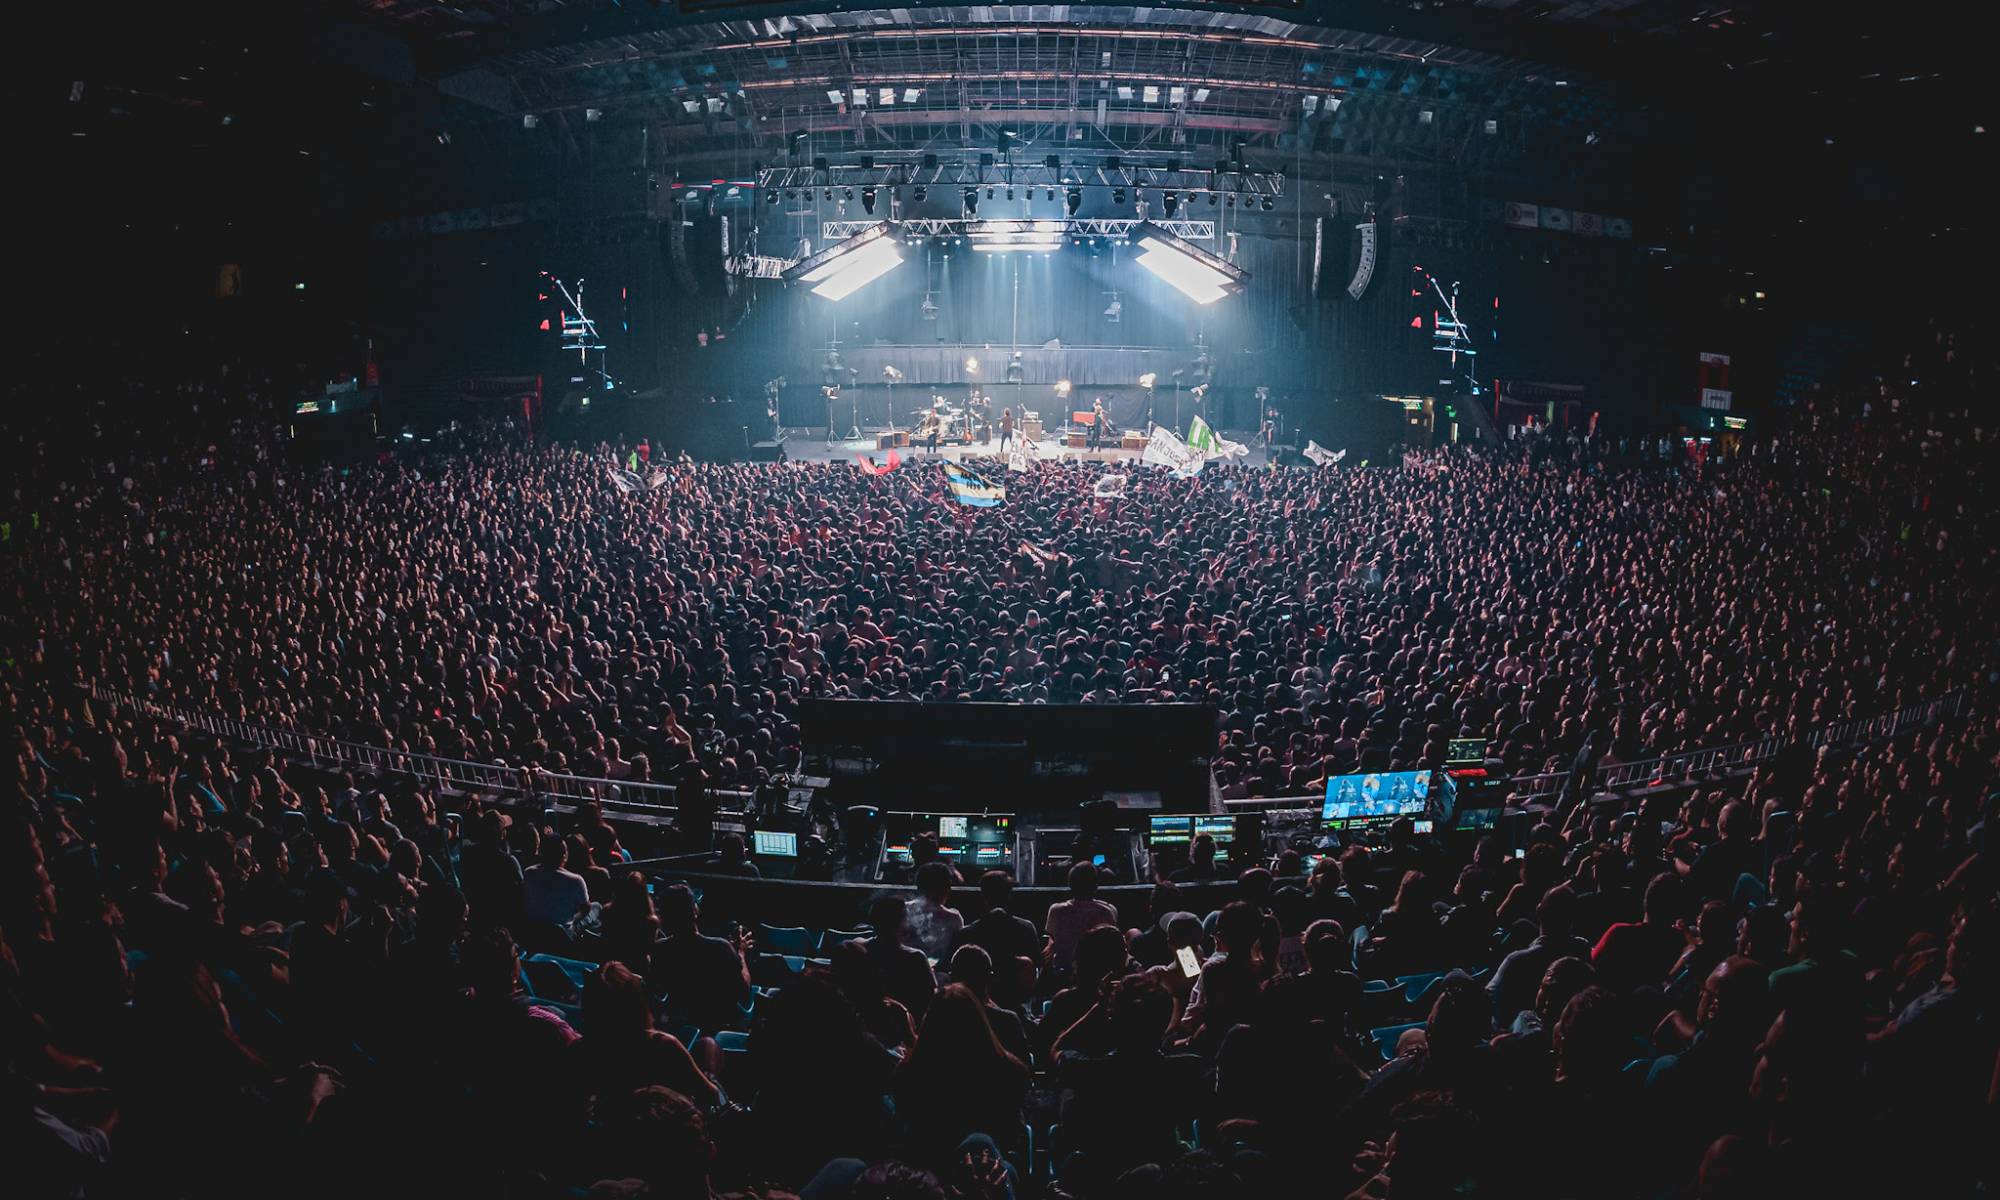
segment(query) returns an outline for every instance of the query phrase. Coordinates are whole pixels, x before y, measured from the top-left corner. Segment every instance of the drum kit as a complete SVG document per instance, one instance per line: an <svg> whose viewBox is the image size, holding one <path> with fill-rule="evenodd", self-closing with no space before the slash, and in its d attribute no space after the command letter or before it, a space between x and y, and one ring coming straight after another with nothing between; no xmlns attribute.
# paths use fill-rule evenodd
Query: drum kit
<svg viewBox="0 0 2000 1200"><path fill-rule="evenodd" d="M932 441L969 444L984 431L990 437L990 405L983 396L975 392L964 406L951 405L944 395L934 395L931 405L910 412L917 429L912 441L920 443Z"/></svg>

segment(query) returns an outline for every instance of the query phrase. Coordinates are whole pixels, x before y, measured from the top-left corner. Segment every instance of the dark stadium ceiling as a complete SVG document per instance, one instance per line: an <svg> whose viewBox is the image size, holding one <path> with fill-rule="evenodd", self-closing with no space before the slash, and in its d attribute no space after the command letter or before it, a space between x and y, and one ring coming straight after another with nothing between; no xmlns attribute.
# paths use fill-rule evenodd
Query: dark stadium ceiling
<svg viewBox="0 0 2000 1200"><path fill-rule="evenodd" d="M1266 169L1288 169L1298 155L1438 164L1513 176L1576 174L1656 146L1664 125L1699 126L1753 99L1852 112L1907 84L1933 82L1969 53L1910 13L1867 6L1822 20L1770 0L1734 5L1673 0L1420 0L1399 4L1290 0L1263 3L862 8L825 3L613 0L316 0L274 7L224 0L200 10L141 9L65 67L45 63L50 95L67 98L68 137L119 137L140 153L165 154L181 144L217 154L254 143L283 154L341 154L351 164L426 169L408 147L451 138L520 147L524 125L578 147L585 122L643 123L678 161L725 160L734 170L777 159L803 130L813 153L990 145L1006 129L1034 159L1071 145L1208 156L1207 147L1237 146Z"/></svg>

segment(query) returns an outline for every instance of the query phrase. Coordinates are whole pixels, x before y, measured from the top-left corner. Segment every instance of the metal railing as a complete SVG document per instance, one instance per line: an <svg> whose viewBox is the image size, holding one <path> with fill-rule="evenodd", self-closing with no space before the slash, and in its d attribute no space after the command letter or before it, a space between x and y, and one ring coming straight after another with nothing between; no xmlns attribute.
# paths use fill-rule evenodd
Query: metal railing
<svg viewBox="0 0 2000 1200"><path fill-rule="evenodd" d="M1592 792L1612 791L1655 781L1685 781L1721 771L1751 767L1777 757L1792 741L1785 736L1770 736L1756 740L1688 751L1602 767L1595 774ZM1934 699L1916 702L1881 716L1850 719L1830 724L1808 734L1803 742L1814 751L1826 746L1843 747L1889 738L1910 730L1926 728L1964 713L1970 701L1969 692L1957 691ZM1550 800L1558 796L1572 773L1566 770L1513 777L1509 803ZM1254 811L1298 808L1318 805L1320 797L1310 795L1223 800L1228 811Z"/></svg>
<svg viewBox="0 0 2000 1200"><path fill-rule="evenodd" d="M313 765L411 776L452 790L553 799L669 815L674 811L674 786L655 782L623 781L472 762L379 747L246 722L91 685L92 698L174 721L189 729L305 759ZM1652 781L1684 781L1724 770L1747 768L1775 758L1791 741L1784 736L1774 737L1611 765L1597 770L1592 792L1610 791ZM1814 750L1876 741L1964 714L1970 694L1958 691L1874 717L1838 721L1807 734L1805 744ZM1516 804L1555 798L1571 775L1567 770L1514 777L1508 802ZM1313 807L1321 800L1313 795L1224 800L1228 811ZM719 789L713 793L720 807L742 809L755 798L752 792Z"/></svg>
<svg viewBox="0 0 2000 1200"><path fill-rule="evenodd" d="M495 764L473 762L380 747L247 722L196 709L190 709L93 685L88 691L93 699L175 722L192 731L282 753L317 767L403 775L457 791L583 803L595 800L608 808L670 816L675 810L675 786L658 782L604 779ZM743 808L755 795L750 792L720 789L713 792L719 808Z"/></svg>

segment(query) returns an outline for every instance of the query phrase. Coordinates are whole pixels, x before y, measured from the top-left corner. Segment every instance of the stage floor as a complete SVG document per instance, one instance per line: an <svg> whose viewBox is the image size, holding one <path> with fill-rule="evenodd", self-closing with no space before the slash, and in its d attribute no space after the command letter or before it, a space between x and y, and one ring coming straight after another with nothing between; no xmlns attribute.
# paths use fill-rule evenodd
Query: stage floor
<svg viewBox="0 0 2000 1200"><path fill-rule="evenodd" d="M866 455L881 463L890 451L879 450L873 434L860 439L842 439L828 443L823 431L791 429L782 444L789 460L808 462L852 461ZM1004 465L1005 458L997 441L989 444L942 445L933 453L920 446L900 447L895 451L904 462L982 460ZM1109 463L1138 463L1142 451L1108 447L1095 450L1067 448L1054 438L1044 437L1036 447L1036 460L1051 462L1095 461ZM1250 447L1248 457L1237 460L1238 464L1260 467L1267 465L1266 453L1245 434L1238 432L1223 434Z"/></svg>

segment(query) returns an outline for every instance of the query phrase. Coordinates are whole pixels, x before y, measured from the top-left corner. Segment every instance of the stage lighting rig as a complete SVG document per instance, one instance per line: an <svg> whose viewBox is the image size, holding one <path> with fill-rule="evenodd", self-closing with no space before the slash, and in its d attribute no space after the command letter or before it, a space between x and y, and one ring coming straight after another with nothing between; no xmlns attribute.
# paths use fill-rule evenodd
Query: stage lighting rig
<svg viewBox="0 0 2000 1200"><path fill-rule="evenodd" d="M1151 223L1144 223L1133 228L1130 235L1142 251L1138 258L1138 264L1198 303L1205 305L1242 290L1247 274L1234 265Z"/></svg>
<svg viewBox="0 0 2000 1200"><path fill-rule="evenodd" d="M873 215L875 211L877 200L877 189L873 187L864 187L861 192L861 200L863 209L866 214Z"/></svg>
<svg viewBox="0 0 2000 1200"><path fill-rule="evenodd" d="M1066 208L1069 215L1074 217L1080 209L1082 198L1081 190L1075 188L1071 188L1066 191L1065 200Z"/></svg>
<svg viewBox="0 0 2000 1200"><path fill-rule="evenodd" d="M786 281L811 284L813 293L836 302L892 270L903 261L898 244L886 223L874 226L802 260L786 270L780 277Z"/></svg>
<svg viewBox="0 0 2000 1200"><path fill-rule="evenodd" d="M976 216L979 201L978 190L974 188L966 188L963 193L964 212L968 216Z"/></svg>

